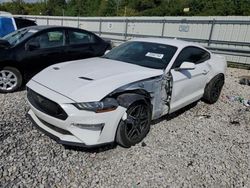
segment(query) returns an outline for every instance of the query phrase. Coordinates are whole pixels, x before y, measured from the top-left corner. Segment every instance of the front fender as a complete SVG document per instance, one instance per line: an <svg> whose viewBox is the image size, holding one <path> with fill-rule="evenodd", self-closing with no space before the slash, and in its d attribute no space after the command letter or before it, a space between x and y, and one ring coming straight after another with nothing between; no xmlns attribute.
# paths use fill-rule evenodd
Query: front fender
<svg viewBox="0 0 250 188"><path fill-rule="evenodd" d="M146 98L147 97L139 94L129 93L125 93L120 95L117 98L118 104L123 107L127 108L132 104L137 101L142 101L146 103L147 104L149 104Z"/></svg>

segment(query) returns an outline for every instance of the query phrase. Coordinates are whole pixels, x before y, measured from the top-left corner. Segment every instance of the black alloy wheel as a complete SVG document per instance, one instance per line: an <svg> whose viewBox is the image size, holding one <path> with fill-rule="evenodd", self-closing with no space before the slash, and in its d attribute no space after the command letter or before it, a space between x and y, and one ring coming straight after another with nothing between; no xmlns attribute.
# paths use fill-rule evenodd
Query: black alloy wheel
<svg viewBox="0 0 250 188"><path fill-rule="evenodd" d="M144 103L135 103L128 108L127 113L127 119L123 121L122 119L118 127L116 141L121 145L125 147L129 147L138 143L146 136L149 131L150 127L151 117L151 111L150 106Z"/></svg>
<svg viewBox="0 0 250 188"><path fill-rule="evenodd" d="M205 89L205 91L203 97L203 98L207 103L212 104L216 102L219 98L220 94L224 84L224 76L222 74L218 74L220 75L215 76L207 85Z"/></svg>

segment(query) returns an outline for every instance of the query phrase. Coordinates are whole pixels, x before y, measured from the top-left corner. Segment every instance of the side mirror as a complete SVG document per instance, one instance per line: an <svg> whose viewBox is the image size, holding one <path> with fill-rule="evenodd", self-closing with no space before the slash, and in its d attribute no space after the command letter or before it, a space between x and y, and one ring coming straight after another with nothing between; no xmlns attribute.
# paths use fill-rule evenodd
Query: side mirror
<svg viewBox="0 0 250 188"><path fill-rule="evenodd" d="M195 69L196 65L194 63L190 62L183 62L179 68L179 70L191 70Z"/></svg>
<svg viewBox="0 0 250 188"><path fill-rule="evenodd" d="M110 52L110 50L106 50L104 54L105 55Z"/></svg>
<svg viewBox="0 0 250 188"><path fill-rule="evenodd" d="M30 51L35 50L40 48L40 44L36 41L32 41L28 43L27 42L25 49Z"/></svg>
<svg viewBox="0 0 250 188"><path fill-rule="evenodd" d="M5 40L0 38L0 48L4 48L5 49L10 47L11 46L9 42Z"/></svg>

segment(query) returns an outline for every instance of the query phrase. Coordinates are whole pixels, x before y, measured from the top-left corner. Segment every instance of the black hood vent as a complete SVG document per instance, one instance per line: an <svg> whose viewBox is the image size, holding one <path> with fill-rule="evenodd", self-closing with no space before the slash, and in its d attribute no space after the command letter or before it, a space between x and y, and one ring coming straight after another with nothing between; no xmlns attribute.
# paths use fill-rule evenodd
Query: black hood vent
<svg viewBox="0 0 250 188"><path fill-rule="evenodd" d="M92 81L93 79L85 77L79 77L80 79L89 80L87 81Z"/></svg>

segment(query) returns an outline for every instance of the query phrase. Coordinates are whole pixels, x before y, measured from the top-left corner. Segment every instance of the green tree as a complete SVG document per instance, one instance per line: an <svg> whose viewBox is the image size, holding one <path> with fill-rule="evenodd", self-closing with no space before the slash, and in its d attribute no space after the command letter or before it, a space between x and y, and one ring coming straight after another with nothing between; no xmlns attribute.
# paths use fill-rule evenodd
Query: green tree
<svg viewBox="0 0 250 188"><path fill-rule="evenodd" d="M65 9L66 3L66 1L64 0L47 0L46 7L46 13L49 15L57 15L55 16L63 15Z"/></svg>
<svg viewBox="0 0 250 188"><path fill-rule="evenodd" d="M116 4L115 0L101 0L100 6L99 7L99 11L98 15L101 16L115 16L116 14Z"/></svg>
<svg viewBox="0 0 250 188"><path fill-rule="evenodd" d="M250 16L250 0L45 0L35 3L26 3L22 0L12 0L11 2L5 3L0 4L0 10L8 11L14 14L36 14L55 15L59 15L74 16L125 16L181 16L222 16L235 15ZM190 12L184 14L183 10L186 6L190 8Z"/></svg>

